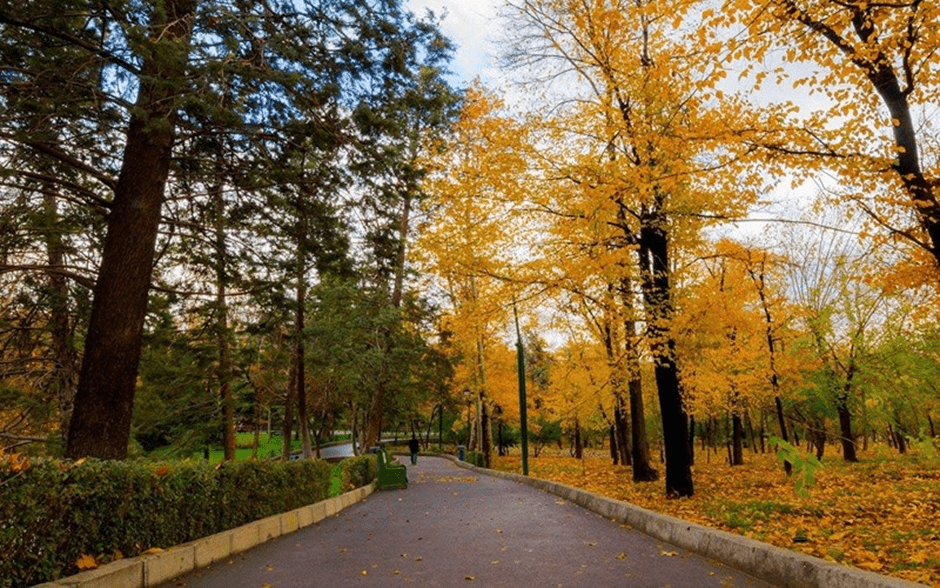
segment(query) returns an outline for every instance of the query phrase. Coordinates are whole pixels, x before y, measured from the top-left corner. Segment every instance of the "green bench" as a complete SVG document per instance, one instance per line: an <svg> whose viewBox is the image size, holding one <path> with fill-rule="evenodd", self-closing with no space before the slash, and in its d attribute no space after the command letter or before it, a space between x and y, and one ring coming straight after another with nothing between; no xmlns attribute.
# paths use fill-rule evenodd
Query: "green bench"
<svg viewBox="0 0 940 588"><path fill-rule="evenodd" d="M369 450L376 455L378 466L377 485L377 489L381 490L391 488L407 488L408 483L406 469L404 465L393 461L384 447L375 446Z"/></svg>

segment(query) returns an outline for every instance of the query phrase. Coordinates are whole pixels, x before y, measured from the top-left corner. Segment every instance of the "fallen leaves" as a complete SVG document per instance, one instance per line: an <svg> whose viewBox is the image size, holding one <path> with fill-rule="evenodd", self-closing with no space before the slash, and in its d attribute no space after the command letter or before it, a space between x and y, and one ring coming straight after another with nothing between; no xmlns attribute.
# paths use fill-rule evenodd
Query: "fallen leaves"
<svg viewBox="0 0 940 588"><path fill-rule="evenodd" d="M439 483L457 482L464 483L473 483L478 481L478 478L474 476L457 477L455 476L441 476L437 477L435 481Z"/></svg>
<svg viewBox="0 0 940 588"><path fill-rule="evenodd" d="M86 570L96 569L99 565L95 557L91 555L83 554L78 559L76 562L76 566L78 569L83 571Z"/></svg>
<svg viewBox="0 0 940 588"><path fill-rule="evenodd" d="M746 466L730 468L721 457L696 452L696 495L690 499L666 500L661 483L633 484L630 467L612 466L606 457L586 457L583 462L566 456L543 455L530 461L530 475L565 484L700 524L741 534L775 545L855 567L940 587L940 476L936 463L920 463L880 447L861 454L862 463L846 464L837 455L826 459L826 469L819 472L817 483L804 500L794 495L793 485L771 454L746 454ZM519 456L494 457L494 467L506 471L520 471ZM662 548L663 557L673 557L672 552Z"/></svg>

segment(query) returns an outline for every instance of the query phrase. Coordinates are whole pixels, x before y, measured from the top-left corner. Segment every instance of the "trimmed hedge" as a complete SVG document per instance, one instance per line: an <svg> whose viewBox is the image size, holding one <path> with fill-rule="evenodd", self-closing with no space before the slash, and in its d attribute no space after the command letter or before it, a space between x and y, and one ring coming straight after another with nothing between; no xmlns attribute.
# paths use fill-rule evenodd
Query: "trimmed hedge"
<svg viewBox="0 0 940 588"><path fill-rule="evenodd" d="M240 461L211 466L201 461L185 461L162 464L140 461L100 461L91 459L79 462L40 460L30 463L22 456L0 456L0 579L0 588L28 586L77 573L76 561L83 555L93 555L103 562L122 557L133 557L153 547L169 547L328 498L332 466L322 461L306 460L282 462Z"/></svg>
<svg viewBox="0 0 940 588"><path fill-rule="evenodd" d="M378 467L376 457L372 454L366 454L355 457L345 459L337 465L342 482L342 489L344 492L367 485L377 478Z"/></svg>

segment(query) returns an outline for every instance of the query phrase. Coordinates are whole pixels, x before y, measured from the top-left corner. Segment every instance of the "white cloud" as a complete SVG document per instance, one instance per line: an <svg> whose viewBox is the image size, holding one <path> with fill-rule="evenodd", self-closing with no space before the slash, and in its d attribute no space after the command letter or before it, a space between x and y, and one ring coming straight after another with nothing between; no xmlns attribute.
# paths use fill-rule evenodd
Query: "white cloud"
<svg viewBox="0 0 940 588"><path fill-rule="evenodd" d="M478 76L484 79L490 77L488 73L492 70L495 51L493 44L496 22L498 0L407 0L407 5L417 16L423 16L428 8L438 16L447 13L441 24L442 32L454 42L457 48L452 65L452 69L461 82L468 82Z"/></svg>

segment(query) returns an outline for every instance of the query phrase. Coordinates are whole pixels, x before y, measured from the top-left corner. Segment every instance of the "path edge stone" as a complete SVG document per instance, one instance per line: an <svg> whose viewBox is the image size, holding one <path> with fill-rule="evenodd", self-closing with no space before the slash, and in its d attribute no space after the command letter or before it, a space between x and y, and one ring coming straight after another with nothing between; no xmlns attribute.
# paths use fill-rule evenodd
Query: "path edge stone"
<svg viewBox="0 0 940 588"><path fill-rule="evenodd" d="M375 491L375 481L367 485L332 498L253 522L161 551L113 562L85 572L32 587L39 588L150 588L280 536L317 523L363 500Z"/></svg>
<svg viewBox="0 0 940 588"><path fill-rule="evenodd" d="M625 502L593 494L583 490L555 482L508 472L477 467L450 455L439 455L462 468L481 474L501 478L528 485L558 496L609 519L623 524L654 538L713 560L783 588L911 588L925 585L831 562L742 536L659 513Z"/></svg>

